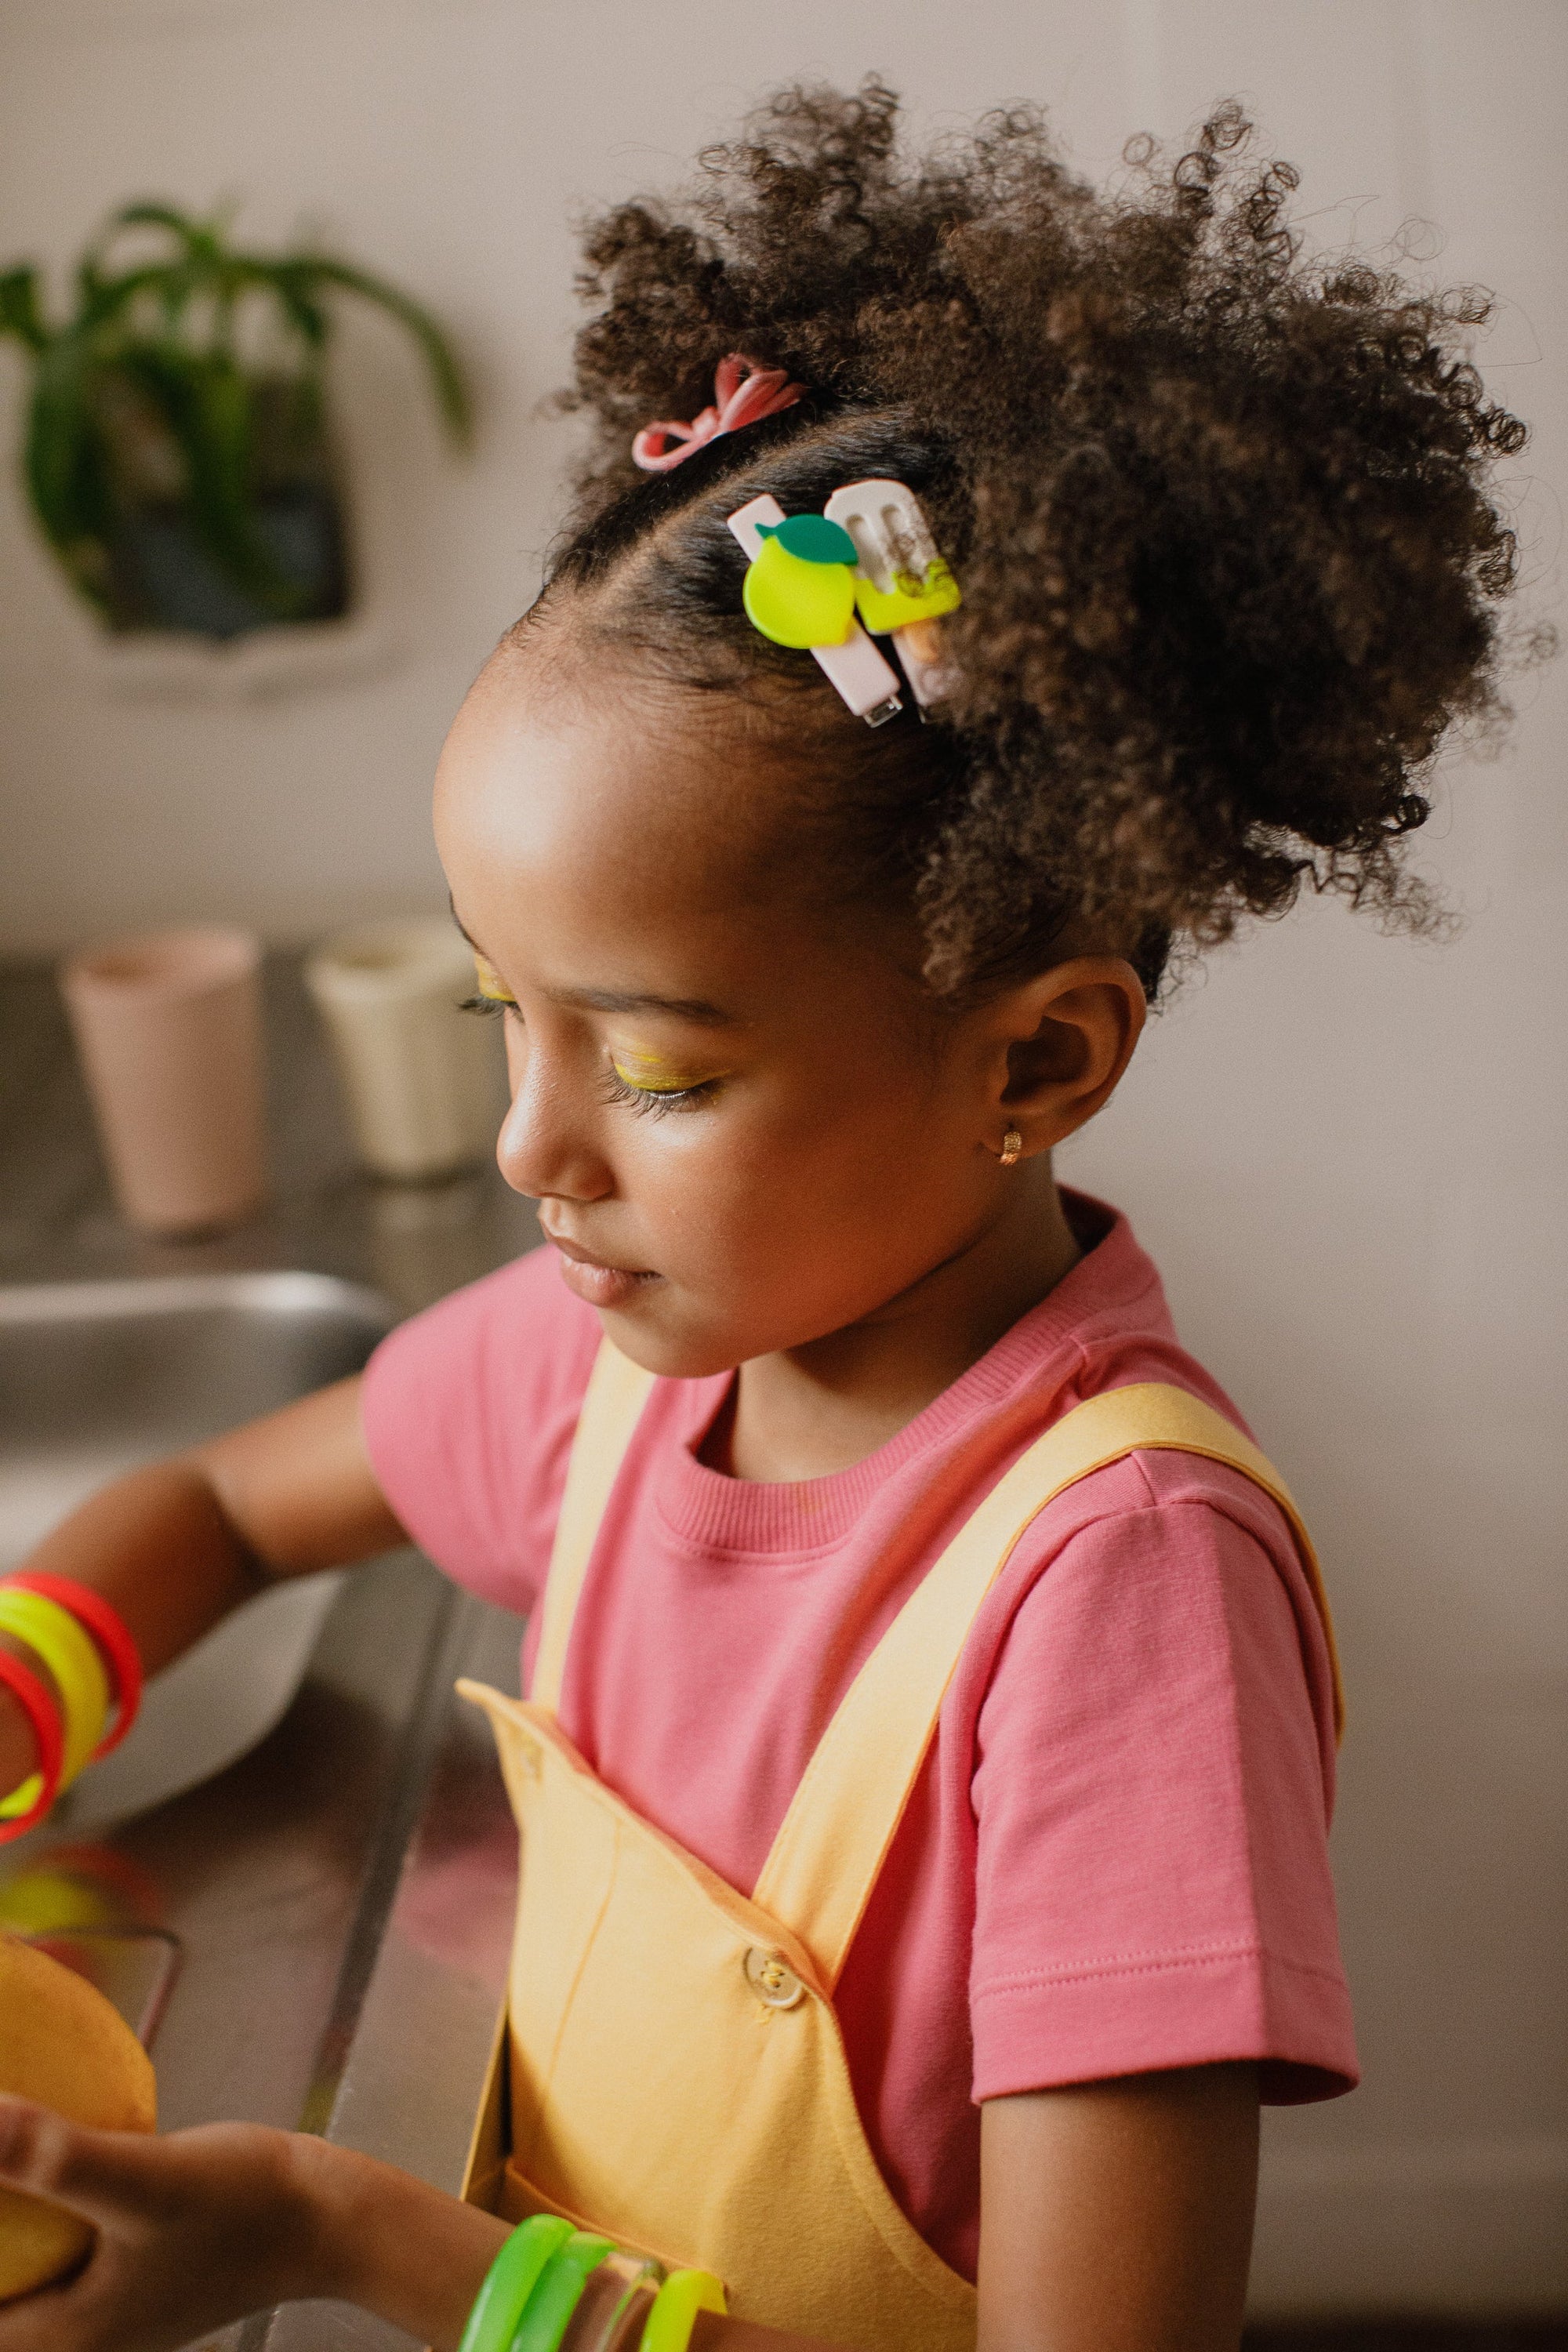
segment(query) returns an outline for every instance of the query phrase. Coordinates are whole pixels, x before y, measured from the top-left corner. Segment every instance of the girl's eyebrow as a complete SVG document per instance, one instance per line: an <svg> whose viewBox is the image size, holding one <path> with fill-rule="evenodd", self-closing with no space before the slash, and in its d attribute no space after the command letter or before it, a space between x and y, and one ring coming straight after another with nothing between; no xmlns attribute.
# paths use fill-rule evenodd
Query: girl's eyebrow
<svg viewBox="0 0 1568 2352"><path fill-rule="evenodd" d="M630 1013L651 1012L672 1015L690 1023L712 1027L735 1025L736 1017L705 1000L668 997L654 992L586 989L544 991L552 1002L575 1009L610 1013Z"/></svg>
<svg viewBox="0 0 1568 2352"><path fill-rule="evenodd" d="M546 991L552 1002L575 1009L629 1013L643 1012L663 1013L700 1025L716 1027L735 1025L735 1017L706 1000L667 997L655 992L584 989ZM452 919L460 934L476 953L491 961L468 930L449 898Z"/></svg>

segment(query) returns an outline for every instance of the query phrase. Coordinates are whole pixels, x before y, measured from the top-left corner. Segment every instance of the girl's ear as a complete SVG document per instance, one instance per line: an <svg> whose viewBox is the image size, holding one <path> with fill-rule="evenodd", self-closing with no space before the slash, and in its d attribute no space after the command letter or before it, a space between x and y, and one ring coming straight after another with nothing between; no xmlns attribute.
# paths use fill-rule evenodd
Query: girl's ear
<svg viewBox="0 0 1568 2352"><path fill-rule="evenodd" d="M1090 955L1074 958L1005 992L987 1007L997 1047L995 1108L1002 1125L1020 1131L1026 1155L1047 1150L1084 1124L1110 1098L1139 1039L1148 1012L1143 988L1131 965L1121 957Z"/></svg>

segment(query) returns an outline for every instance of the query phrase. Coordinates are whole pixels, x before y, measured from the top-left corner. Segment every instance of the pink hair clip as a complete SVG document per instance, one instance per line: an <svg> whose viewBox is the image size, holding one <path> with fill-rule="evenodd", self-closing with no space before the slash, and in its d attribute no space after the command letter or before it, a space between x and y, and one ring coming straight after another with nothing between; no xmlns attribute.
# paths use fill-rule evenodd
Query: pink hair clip
<svg viewBox="0 0 1568 2352"><path fill-rule="evenodd" d="M715 374L715 402L689 422L655 421L642 427L631 445L634 463L646 471L666 471L678 465L708 442L790 407L804 396L805 386L789 381L786 370L762 367L743 354L731 353L719 362Z"/></svg>

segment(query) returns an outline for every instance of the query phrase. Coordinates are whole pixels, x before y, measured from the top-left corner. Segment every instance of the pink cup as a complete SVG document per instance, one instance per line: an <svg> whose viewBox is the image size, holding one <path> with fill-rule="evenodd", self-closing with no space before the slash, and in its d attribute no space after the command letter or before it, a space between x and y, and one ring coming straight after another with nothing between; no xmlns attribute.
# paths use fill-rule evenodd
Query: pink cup
<svg viewBox="0 0 1568 2352"><path fill-rule="evenodd" d="M241 929L203 927L125 937L79 953L61 965L60 979L120 1207L129 1223L154 1234L187 1234L237 1223L258 1206L266 1191L258 942Z"/></svg>

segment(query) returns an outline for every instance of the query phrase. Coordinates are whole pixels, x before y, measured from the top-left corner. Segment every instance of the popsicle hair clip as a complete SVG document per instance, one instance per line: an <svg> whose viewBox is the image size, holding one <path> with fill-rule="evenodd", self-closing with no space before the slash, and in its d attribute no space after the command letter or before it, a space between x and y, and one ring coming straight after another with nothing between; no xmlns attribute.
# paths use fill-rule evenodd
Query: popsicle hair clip
<svg viewBox="0 0 1568 2352"><path fill-rule="evenodd" d="M935 545L921 505L908 487L894 480L873 479L845 486L831 496L823 513L786 516L770 494L757 497L728 517L729 528L750 560L742 589L743 608L755 628L775 644L811 652L850 710L875 727L899 714L905 680L921 710L945 688L937 623L962 602L958 586ZM899 655L903 678L872 640L876 635L889 635Z"/></svg>

